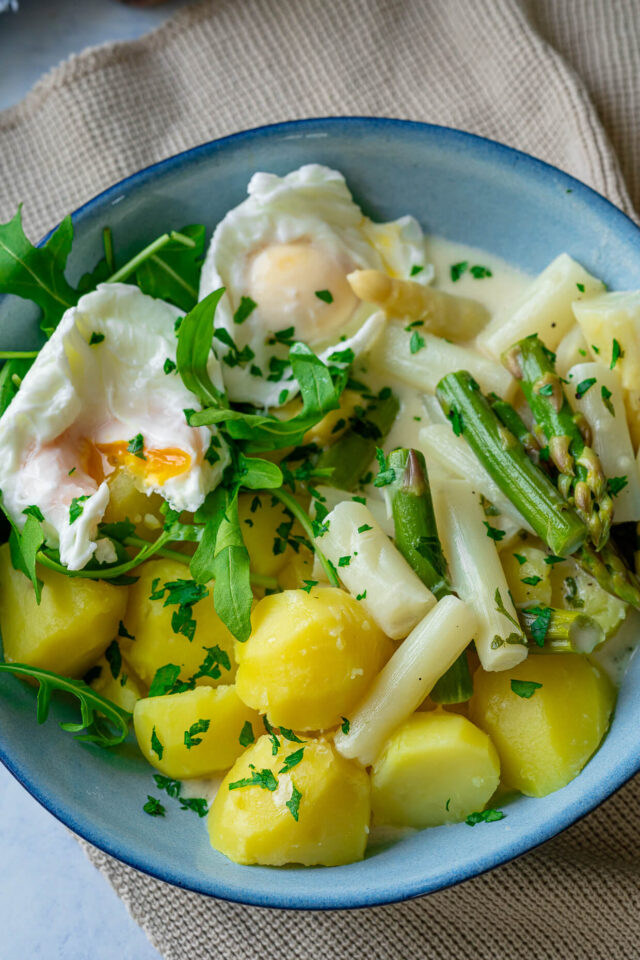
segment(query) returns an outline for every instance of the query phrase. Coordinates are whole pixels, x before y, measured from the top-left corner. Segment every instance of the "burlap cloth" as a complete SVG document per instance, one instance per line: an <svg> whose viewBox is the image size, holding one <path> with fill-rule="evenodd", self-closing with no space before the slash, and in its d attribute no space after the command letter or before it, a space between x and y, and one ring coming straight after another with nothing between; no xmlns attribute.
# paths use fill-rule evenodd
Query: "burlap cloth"
<svg viewBox="0 0 640 960"><path fill-rule="evenodd" d="M37 237L67 212L113 182L143 166L198 143L243 128L296 117L347 114L377 114L453 125L507 142L572 172L631 213L640 207L640 3L633 0L287 0L214 0L185 9L159 30L140 41L88 50L53 71L17 106L0 115L0 221L10 218L18 201L26 200L25 223ZM213 901L170 887L142 875L88 847L87 854L109 880L162 954L172 960L221 958L413 960L417 958L637 958L640 954L640 781L634 781L578 825L526 857L456 888L407 904L353 912L308 913L274 912Z"/></svg>

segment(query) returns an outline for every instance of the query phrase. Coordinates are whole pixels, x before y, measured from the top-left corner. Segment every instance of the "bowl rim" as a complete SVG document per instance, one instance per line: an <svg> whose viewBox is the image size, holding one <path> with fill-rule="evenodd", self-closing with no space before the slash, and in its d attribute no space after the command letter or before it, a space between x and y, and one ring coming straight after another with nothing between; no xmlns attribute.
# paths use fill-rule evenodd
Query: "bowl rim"
<svg viewBox="0 0 640 960"><path fill-rule="evenodd" d="M187 881L172 869L155 864L152 855L140 856L128 850L126 843L105 835L87 817L77 817L69 807L59 807L27 769L22 769L12 757L9 747L0 741L0 761L37 802L79 837L106 854L144 874L182 889L223 900L252 906L296 910L356 909L401 902L446 889L503 865L540 846L585 816L614 794L640 770L640 755L618 765L612 777L602 779L589 795L581 797L551 816L544 826L514 839L502 854L482 853L472 858L443 882L439 878L399 883L395 877L392 887L372 891L350 889L335 896L328 890L321 895L300 888L295 894L271 889L267 895L249 885L242 889L211 876L211 882ZM584 200L601 216L609 220L614 229L639 243L640 228L629 216L596 190L562 170L531 155L495 140L451 127L423 122L373 116L327 116L279 122L243 130L202 143L149 165L115 183L90 199L70 214L75 224L126 189L147 184L184 164L213 156L231 144L243 145L262 138L320 133L340 127L367 130L403 131L437 139L449 144L470 145L484 156L505 166L522 165L536 180L547 180L550 175L569 192ZM43 246L58 227L53 227L36 245Z"/></svg>

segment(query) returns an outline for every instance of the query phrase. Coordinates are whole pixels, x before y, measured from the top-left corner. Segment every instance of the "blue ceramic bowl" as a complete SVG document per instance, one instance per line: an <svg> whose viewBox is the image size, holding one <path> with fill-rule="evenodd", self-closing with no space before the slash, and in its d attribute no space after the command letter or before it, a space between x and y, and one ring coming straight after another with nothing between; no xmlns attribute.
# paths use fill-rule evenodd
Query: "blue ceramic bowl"
<svg viewBox="0 0 640 960"><path fill-rule="evenodd" d="M640 288L640 231L627 217L591 189L554 168L502 145L447 128L383 119L347 118L303 121L265 127L206 144L151 167L110 188L73 214L77 237L68 269L73 282L101 256L101 228L110 224L121 256L129 254L169 227L204 221L209 228L245 196L247 181L257 169L283 174L307 162L319 162L342 170L357 199L373 218L388 220L409 212L417 216L426 231L489 250L533 275L564 250L615 289ZM78 743L54 721L72 718L72 709L58 702L47 725L35 726L35 692L5 674L0 677L0 758L33 796L76 833L121 860L166 881L202 893L256 905L293 908L340 908L373 905L414 897L448 886L504 863L554 836L599 804L640 768L640 659L635 658L623 686L611 731L594 758L571 784L543 800L520 798L508 804L505 820L470 828L465 823L427 830L370 853L363 862L336 868L264 868L236 866L211 849L203 822L168 799L165 820L152 819L141 810L148 792L155 792L151 772L131 741L112 753ZM4 349L32 347L37 341L37 312L26 302L8 297L0 307L0 346Z"/></svg>

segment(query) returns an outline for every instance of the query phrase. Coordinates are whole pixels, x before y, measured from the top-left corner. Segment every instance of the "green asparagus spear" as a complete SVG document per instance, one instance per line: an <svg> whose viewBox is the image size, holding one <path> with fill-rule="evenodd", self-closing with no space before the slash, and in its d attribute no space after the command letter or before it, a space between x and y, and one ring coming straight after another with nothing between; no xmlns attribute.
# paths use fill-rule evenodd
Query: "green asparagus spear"
<svg viewBox="0 0 640 960"><path fill-rule="evenodd" d="M640 610L640 582L635 574L628 567L612 541L610 539L598 553L591 545L585 544L574 558L579 565L596 580L604 590Z"/></svg>
<svg viewBox="0 0 640 960"><path fill-rule="evenodd" d="M547 477L530 460L520 442L498 419L473 378L466 370L446 375L438 384L437 397L445 413L451 421L455 433L464 435L470 446L491 477L526 519L555 555L568 556L580 548L588 535L585 525Z"/></svg>
<svg viewBox="0 0 640 960"><path fill-rule="evenodd" d="M604 640L604 630L592 617L574 610L547 608L526 608L518 612L528 640L529 653L575 653L588 654ZM532 632L532 626L539 621L541 612L549 618L542 644L536 641Z"/></svg>
<svg viewBox="0 0 640 960"><path fill-rule="evenodd" d="M389 454L387 464L393 475L393 480L387 485L394 522L396 546L419 577L438 599L452 592L447 573L447 569L438 534L424 456L416 450L399 448ZM467 654L464 650L449 669L438 681L431 692L431 699L440 704L465 702L473 695L473 685L468 664Z"/></svg>
<svg viewBox="0 0 640 960"><path fill-rule="evenodd" d="M514 407L495 393L490 393L487 398L493 411L501 422L520 442L533 463L544 468L546 461L541 458L541 448L535 436L528 428Z"/></svg>
<svg viewBox="0 0 640 960"><path fill-rule="evenodd" d="M325 483L344 490L352 490L357 487L361 479L374 460L376 447L381 445L381 440L386 436L394 422L399 409L399 403L396 395L389 394L372 402L365 412L364 417L356 422L330 447L318 457L317 468L322 469L330 468L334 471Z"/></svg>
<svg viewBox="0 0 640 960"><path fill-rule="evenodd" d="M554 356L535 335L518 342L505 353L503 361L512 374L520 380L522 389L539 429L544 435L549 446L549 455L559 472L558 487L565 498L572 503L589 530L590 537L597 550L607 542L613 513L612 499L607 490L607 482L598 457L591 446L590 428L581 414L574 412L564 392L561 379L555 371Z"/></svg>

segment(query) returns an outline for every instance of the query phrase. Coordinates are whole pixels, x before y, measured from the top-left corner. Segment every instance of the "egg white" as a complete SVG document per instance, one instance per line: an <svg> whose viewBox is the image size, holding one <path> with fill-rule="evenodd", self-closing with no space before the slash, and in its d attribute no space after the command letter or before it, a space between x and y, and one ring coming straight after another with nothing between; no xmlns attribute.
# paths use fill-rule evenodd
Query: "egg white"
<svg viewBox="0 0 640 960"><path fill-rule="evenodd" d="M157 491L176 510L195 511L219 481L230 456L222 438L217 451L221 458L213 464L203 459L216 427L189 428L183 410L199 406L176 372L164 373L165 360L176 361L175 321L183 314L177 308L142 293L135 285L104 284L80 299L76 308L69 309L25 376L20 389L0 420L0 484L4 507L20 529L26 520L22 510L36 504L44 516L43 527L48 545L59 547L61 562L72 570L82 569L93 555L102 562L114 560L112 544L96 535L109 500L109 485L84 471L82 451L88 444L127 443L140 433L150 457L154 450L174 450L184 453L188 469L161 482L157 477L135 476L136 486L148 495ZM81 514L72 524L69 511L73 498L84 497ZM212 380L221 386L220 366L212 353L208 370ZM115 468L99 453L105 477ZM93 333L105 339L89 346Z"/></svg>
<svg viewBox="0 0 640 960"><path fill-rule="evenodd" d="M273 357L287 359L288 346L273 341L275 333L294 326L293 338L308 343L324 362L337 363L334 354L351 350L356 356L370 349L385 323L383 313L355 299L348 286L345 275L356 269L381 269L396 277L409 277L413 267L423 268L412 279L428 284L434 274L425 262L424 238L418 222L408 215L394 222L377 224L366 218L352 197L341 172L312 163L281 177L266 173L256 173L249 182L247 199L227 213L214 232L201 273L200 298L223 285L227 289L217 309L216 328L224 328L240 350L248 347L253 356L245 362L234 362L233 350L216 339L213 346L222 362L223 377L230 399L266 407L279 406L293 398L299 389L289 369L269 367ZM243 297L249 297L258 305L240 325L233 320ZM330 305L315 295L318 283L335 297Z"/></svg>

